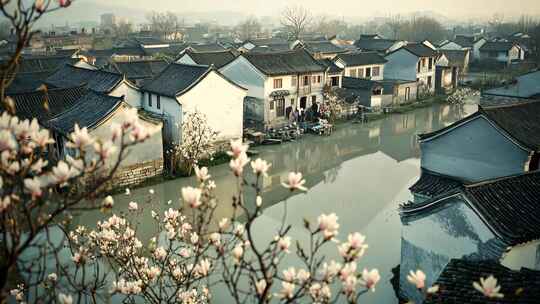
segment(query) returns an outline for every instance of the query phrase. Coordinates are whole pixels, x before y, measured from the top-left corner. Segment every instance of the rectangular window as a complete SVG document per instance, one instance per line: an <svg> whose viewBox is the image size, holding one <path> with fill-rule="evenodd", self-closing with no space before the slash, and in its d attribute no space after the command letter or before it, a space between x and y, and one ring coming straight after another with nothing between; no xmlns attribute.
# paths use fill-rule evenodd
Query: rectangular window
<svg viewBox="0 0 540 304"><path fill-rule="evenodd" d="M410 87L406 87L405 90L405 101L409 101L410 99Z"/></svg>
<svg viewBox="0 0 540 304"><path fill-rule="evenodd" d="M427 80L427 84L430 89L432 86L432 76L428 76Z"/></svg>
<svg viewBox="0 0 540 304"><path fill-rule="evenodd" d="M151 107L152 107L152 94L150 93L148 93L148 106Z"/></svg>
<svg viewBox="0 0 540 304"><path fill-rule="evenodd" d="M316 76L312 76L312 83L316 84L317 82L317 77Z"/></svg>
<svg viewBox="0 0 540 304"><path fill-rule="evenodd" d="M291 81L291 85L292 87L296 87L297 82L297 78L296 76L292 76Z"/></svg>
<svg viewBox="0 0 540 304"><path fill-rule="evenodd" d="M276 99L276 115L279 117L281 117L285 116L285 99L283 98L279 98L281 99Z"/></svg>
<svg viewBox="0 0 540 304"><path fill-rule="evenodd" d="M421 61L419 60L417 64L417 73L420 73L421 65Z"/></svg>
<svg viewBox="0 0 540 304"><path fill-rule="evenodd" d="M271 100L269 104L269 106L270 110L274 110L274 100Z"/></svg>
<svg viewBox="0 0 540 304"><path fill-rule="evenodd" d="M429 58L428 70L429 69L430 71L433 67L433 58Z"/></svg>
<svg viewBox="0 0 540 304"><path fill-rule="evenodd" d="M357 78L355 77L357 77L357 72L356 74L357 70L355 69L351 69L349 73L351 74L348 76L353 77Z"/></svg>
<svg viewBox="0 0 540 304"><path fill-rule="evenodd" d="M376 77L380 76L380 67L373 67L372 70L372 76L374 77Z"/></svg>
<svg viewBox="0 0 540 304"><path fill-rule="evenodd" d="M317 96L316 95L312 95L311 99L312 105L314 102L315 104L317 100Z"/></svg>
<svg viewBox="0 0 540 304"><path fill-rule="evenodd" d="M304 76L303 79L303 84L304 86L308 86L309 84L310 77L308 76Z"/></svg>
<svg viewBox="0 0 540 304"><path fill-rule="evenodd" d="M322 81L322 76L317 76L317 83L319 83L319 85Z"/></svg>
<svg viewBox="0 0 540 304"><path fill-rule="evenodd" d="M295 104L295 99L293 98L291 98L290 100L290 104L293 108Z"/></svg>
<svg viewBox="0 0 540 304"><path fill-rule="evenodd" d="M363 68L359 68L358 71L358 76L359 78L363 78L364 76L364 70Z"/></svg>
<svg viewBox="0 0 540 304"><path fill-rule="evenodd" d="M157 109L161 109L160 97L161 96L157 95L156 100Z"/></svg>
<svg viewBox="0 0 540 304"><path fill-rule="evenodd" d="M339 77L335 76L336 77L331 77L331 86L339 86Z"/></svg>
<svg viewBox="0 0 540 304"><path fill-rule="evenodd" d="M372 76L371 73L371 68L366 68L365 71L365 78L370 78Z"/></svg>
<svg viewBox="0 0 540 304"><path fill-rule="evenodd" d="M422 58L422 67L425 67L426 65L426 59L424 58Z"/></svg>
<svg viewBox="0 0 540 304"><path fill-rule="evenodd" d="M274 89L277 89L282 88L282 79L280 78L276 79L274 79L273 84L274 85Z"/></svg>

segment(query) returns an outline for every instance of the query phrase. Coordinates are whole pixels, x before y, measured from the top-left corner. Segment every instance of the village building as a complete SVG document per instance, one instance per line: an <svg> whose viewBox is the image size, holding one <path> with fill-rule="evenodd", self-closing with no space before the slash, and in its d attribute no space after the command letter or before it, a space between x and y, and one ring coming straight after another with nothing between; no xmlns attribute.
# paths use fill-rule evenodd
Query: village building
<svg viewBox="0 0 540 304"><path fill-rule="evenodd" d="M540 271L527 268L515 270L511 269L500 264L495 261L471 261L463 259L452 259L446 266L435 283L442 292L434 295L426 299L423 304L434 304L443 302L454 304L462 303L477 304L485 304L487 300L485 296L472 287L474 282L479 282L479 278L486 278L491 275L497 278L498 283L501 288L499 292L504 295L504 299L497 299L496 301L504 303L533 303L540 298L540 288L526 288L526 286L537 286L540 281Z"/></svg>
<svg viewBox="0 0 540 304"><path fill-rule="evenodd" d="M403 41L389 39L385 39L378 35L361 35L361 37L353 44L358 50L366 52L372 51L377 52L384 56L384 54L391 52L398 49L407 43Z"/></svg>
<svg viewBox="0 0 540 304"><path fill-rule="evenodd" d="M514 43L506 41L491 41L486 43L479 49L480 53L480 60L490 60L498 62L508 66L516 62L522 61L525 57L525 53L523 49L518 45Z"/></svg>
<svg viewBox="0 0 540 304"><path fill-rule="evenodd" d="M431 48L420 43L412 43L401 47L387 54L384 58L388 61L385 65L384 72L384 79L414 80L418 83L420 92L418 93L433 93L435 90L435 67L438 54Z"/></svg>
<svg viewBox="0 0 540 304"><path fill-rule="evenodd" d="M162 59L157 59L155 60L147 60L131 61L119 62L111 60L104 68L106 70L124 75L125 78L133 84L140 87L147 81L152 79L160 73L167 67L169 63Z"/></svg>
<svg viewBox="0 0 540 304"><path fill-rule="evenodd" d="M196 65L205 65L207 66L214 65L215 68L219 69L227 64L236 58L236 54L231 51L227 50L223 51L203 52L195 52L189 48L184 50L175 61L178 63Z"/></svg>
<svg viewBox="0 0 540 304"><path fill-rule="evenodd" d="M537 170L540 162L540 124L540 102L534 101L525 102L494 106L480 106L477 112L442 129L431 133L418 135L421 151L421 177L410 189L414 196L414 201L419 203L432 198L446 188L450 180L455 180L459 182L470 183Z"/></svg>
<svg viewBox="0 0 540 304"><path fill-rule="evenodd" d="M384 68L387 61L384 57L375 52L358 52L354 53L338 54L334 60L336 65L344 70L344 75L348 77L376 80L375 81L384 79Z"/></svg>
<svg viewBox="0 0 540 304"><path fill-rule="evenodd" d="M329 40L309 41L304 41L298 40L294 45L293 43L293 48L297 48L302 47L306 49L314 58L319 59L331 59L335 58L339 54L347 52L347 50L338 46L334 44Z"/></svg>
<svg viewBox="0 0 540 304"><path fill-rule="evenodd" d="M304 49L274 53L249 53L241 55L232 62L221 68L221 72L228 77L248 89L248 96L245 102L245 119L251 121L260 128L279 127L289 123L288 117L293 109L306 111L313 105L323 101L326 67L320 64Z"/></svg>
<svg viewBox="0 0 540 304"><path fill-rule="evenodd" d="M129 103L132 107L139 107L141 98L141 92L121 74L102 70L92 70L78 67L67 64L45 80L45 85L51 88L66 88L84 86L93 91L106 94L115 97L124 97L125 102Z"/></svg>
<svg viewBox="0 0 540 304"><path fill-rule="evenodd" d="M220 142L241 138L243 134L243 103L247 90L229 79L212 66L191 65L172 63L152 80L147 82L141 89L143 93L141 107L147 111L163 115L165 120L164 131L167 146L180 143L182 134L181 126L185 115L197 111L205 115L210 128L218 133L216 140Z"/></svg>
<svg viewBox="0 0 540 304"><path fill-rule="evenodd" d="M470 50L470 62L480 60L480 48L487 42L487 38L469 35L456 35L454 40L449 40L445 41L439 45L439 50Z"/></svg>
<svg viewBox="0 0 540 304"><path fill-rule="evenodd" d="M351 77L343 77L342 87L346 93L347 99L353 98L361 105L375 111L380 111L383 107L391 105L393 91L392 86L386 85L386 87L383 83L371 80Z"/></svg>
<svg viewBox="0 0 540 304"><path fill-rule="evenodd" d="M443 93L451 91L457 88L460 80L468 73L469 63L469 58L470 50L439 50L440 55L436 62L436 74L435 87Z"/></svg>
<svg viewBox="0 0 540 304"><path fill-rule="evenodd" d="M326 68L324 77L326 81L325 85L332 88L341 87L343 75L343 69L336 65L332 60L325 58L317 60L319 64Z"/></svg>
<svg viewBox="0 0 540 304"><path fill-rule="evenodd" d="M386 93L391 94L392 98L391 105L396 106L404 104L410 103L417 100L418 96L418 86L416 81L395 79L384 79L377 82L384 84L382 85L386 87Z"/></svg>
<svg viewBox="0 0 540 304"><path fill-rule="evenodd" d="M509 97L531 99L536 99L540 98L540 71L533 71L528 73L518 76L509 83L503 86L483 91L482 94L483 97L494 96Z"/></svg>
<svg viewBox="0 0 540 304"><path fill-rule="evenodd" d="M537 252L540 245L540 231L536 228L540 227L540 172L536 171L504 177L499 177L469 184L462 184L421 203L408 203L400 207L400 215L403 226L400 271L400 296L418 303L422 303L422 296L413 285L406 282L410 270L422 269L426 275L426 286L432 286L452 259L462 259L470 262L487 261L495 261L513 270L524 268L540 270L540 257Z"/></svg>
<svg viewBox="0 0 540 304"><path fill-rule="evenodd" d="M261 38L257 39L249 39L245 41L238 47L238 51L245 53L254 51L257 52L267 52L267 50L278 51L284 51L291 50L291 42L285 39L279 38Z"/></svg>
<svg viewBox="0 0 540 304"><path fill-rule="evenodd" d="M57 159L63 159L67 156L75 156L75 151L67 146L69 135L74 129L75 123L81 128L87 127L90 135L100 139L111 138L111 124L116 123L121 124L126 116L126 111L132 108L123 97L117 97L98 92L87 90L86 94L79 98L73 106L52 118L46 123L55 140L54 149ZM160 130L143 142L131 147L113 178L115 187L137 184L145 180L163 174L163 147L161 130L162 126L161 118L147 114L139 110L139 116L142 126L147 129ZM106 170L111 169L118 154L113 154L105 164ZM91 149L86 156L89 160L95 156ZM88 178L95 178L98 176L92 176Z"/></svg>

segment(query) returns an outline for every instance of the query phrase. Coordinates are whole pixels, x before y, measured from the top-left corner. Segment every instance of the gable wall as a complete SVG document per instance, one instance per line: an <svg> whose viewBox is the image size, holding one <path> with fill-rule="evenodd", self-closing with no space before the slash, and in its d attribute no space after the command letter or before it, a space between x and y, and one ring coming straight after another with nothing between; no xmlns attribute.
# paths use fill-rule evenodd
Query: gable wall
<svg viewBox="0 0 540 304"><path fill-rule="evenodd" d="M405 50L400 50L388 55L385 58L389 61L385 64L384 75L384 79L400 79L407 80L416 81L416 70L417 66L418 58L414 55Z"/></svg>
<svg viewBox="0 0 540 304"><path fill-rule="evenodd" d="M247 95L251 97L262 99L264 98L264 85L266 77L253 66L248 60L241 56L234 60L230 63L220 69L220 72L233 81L237 83L243 87L248 89Z"/></svg>
<svg viewBox="0 0 540 304"><path fill-rule="evenodd" d="M130 86L124 82L123 82L118 86L113 90L113 91L108 94L111 96L119 97L124 96L125 98L124 99L127 103L133 107L139 108L142 106L141 103L142 93L138 90Z"/></svg>

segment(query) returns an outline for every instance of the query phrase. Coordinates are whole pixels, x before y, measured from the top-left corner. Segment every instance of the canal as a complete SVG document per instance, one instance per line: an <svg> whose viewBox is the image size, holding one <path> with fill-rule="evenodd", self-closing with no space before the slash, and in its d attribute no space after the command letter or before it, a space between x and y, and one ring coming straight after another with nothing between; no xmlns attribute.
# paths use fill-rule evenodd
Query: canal
<svg viewBox="0 0 540 304"><path fill-rule="evenodd" d="M296 142L272 146L262 146L253 149L259 152L258 156L272 163L269 175L264 181L264 214L256 224L257 237L261 242L270 240L281 221L285 208L287 212L287 222L292 225L291 236L294 240L308 240L303 228L303 217L315 221L319 214L335 212L339 216L340 230L339 238L344 240L349 233L357 231L367 236L368 251L360 261L359 268L378 268L381 273L381 279L376 292L363 296L362 303L398 303L390 281L393 275L391 270L400 263L400 219L397 211L399 204L411 199L408 188L419 177L419 147L416 140L416 134L434 131L476 111L476 104L470 103L462 106L436 105L407 113L390 115L383 119L365 124L342 123L331 136L323 137L309 135ZM115 199L115 208L127 208L129 201L145 201L150 195L148 190L153 189L158 208L165 210L171 205L178 206L181 187L195 184L194 178L184 178L164 182L160 184L133 190L131 195L118 194ZM217 193L220 200L216 219L231 215L230 203L235 181L226 164L211 168L211 174L217 185ZM303 172L310 192L291 196L281 185L290 170ZM141 224L139 231L143 233L143 239L154 233L152 220L148 211L140 220ZM93 226L103 216L97 213L75 220L80 224ZM327 256L338 258L337 248L328 248ZM216 291L215 297L222 299L221 291Z"/></svg>

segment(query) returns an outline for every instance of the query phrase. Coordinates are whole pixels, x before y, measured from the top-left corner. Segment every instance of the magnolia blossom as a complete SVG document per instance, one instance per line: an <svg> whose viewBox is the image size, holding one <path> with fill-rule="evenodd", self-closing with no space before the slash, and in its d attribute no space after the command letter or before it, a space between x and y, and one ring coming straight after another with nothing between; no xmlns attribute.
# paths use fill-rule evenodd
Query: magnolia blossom
<svg viewBox="0 0 540 304"><path fill-rule="evenodd" d="M257 207L261 207L262 205L262 197L258 195L257 194L256 201L256 205Z"/></svg>
<svg viewBox="0 0 540 304"><path fill-rule="evenodd" d="M114 200L111 195L109 195L103 200L102 205L105 208L112 208L114 204Z"/></svg>
<svg viewBox="0 0 540 304"><path fill-rule="evenodd" d="M480 279L480 283L476 282L473 282L473 287L480 292L484 294L484 296L488 297L489 298L503 298L504 296L503 294L499 292L501 287L497 284L497 279L492 275L488 276L490 277L485 278L481 277Z"/></svg>
<svg viewBox="0 0 540 304"><path fill-rule="evenodd" d="M439 285L433 285L433 286L427 289L427 293L429 294L433 294L438 292L439 290Z"/></svg>
<svg viewBox="0 0 540 304"><path fill-rule="evenodd" d="M208 168L206 167L198 168L200 167L195 166L195 173L197 177L200 182L204 182L212 177L208 173Z"/></svg>
<svg viewBox="0 0 540 304"><path fill-rule="evenodd" d="M342 282L344 290L346 294L351 294L355 291L357 283L357 279L356 276L352 275L350 275L343 281Z"/></svg>
<svg viewBox="0 0 540 304"><path fill-rule="evenodd" d="M266 280L262 279L255 283L255 285L257 294L260 295L262 295L264 292L266 288L267 284Z"/></svg>
<svg viewBox="0 0 540 304"><path fill-rule="evenodd" d="M75 123L74 130L69 136L71 141L66 145L69 147L82 149L89 145L93 143L94 139L92 138L88 132L88 129L85 127L81 129L78 124L76 124Z"/></svg>
<svg viewBox="0 0 540 304"><path fill-rule="evenodd" d="M311 276L310 272L304 269L300 269L297 274L297 278L299 281L303 283L303 282L307 281L310 277Z"/></svg>
<svg viewBox="0 0 540 304"><path fill-rule="evenodd" d="M280 292L280 297L282 298L291 299L293 296L294 290L296 286L294 284L287 282L282 282L282 288Z"/></svg>
<svg viewBox="0 0 540 304"><path fill-rule="evenodd" d="M344 281L350 276L354 276L356 272L357 266L355 262L352 262L345 264L338 274L340 274L340 278L343 282Z"/></svg>
<svg viewBox="0 0 540 304"><path fill-rule="evenodd" d="M333 260L328 263L323 263L322 268L322 273L327 280L329 280L334 277L340 272L341 268L341 264L336 262L336 261Z"/></svg>
<svg viewBox="0 0 540 304"><path fill-rule="evenodd" d="M95 143L94 144L94 149L97 154L104 160L108 159L111 156L116 152L117 148L113 143L112 141L107 141L103 142L99 141Z"/></svg>
<svg viewBox="0 0 540 304"><path fill-rule="evenodd" d="M138 204L135 202L131 201L128 205L128 209L131 211L135 211L138 210Z"/></svg>
<svg viewBox="0 0 540 304"><path fill-rule="evenodd" d="M79 172L76 168L72 167L71 167L66 163L63 161L59 161L57 165L58 166L56 166L52 168L52 172L50 176L52 182L56 184L65 185L69 179L73 178L79 174Z"/></svg>
<svg viewBox="0 0 540 304"><path fill-rule="evenodd" d="M257 158L256 160L251 162L251 166L253 170L254 173L258 175L268 176L267 173L267 172L271 166L271 164L270 164L264 160Z"/></svg>
<svg viewBox="0 0 540 304"><path fill-rule="evenodd" d="M62 293L59 293L58 298L60 304L71 304L73 303L73 299L71 295L66 295Z"/></svg>
<svg viewBox="0 0 540 304"><path fill-rule="evenodd" d="M417 289L421 289L425 287L425 282L426 276L424 272L420 270L418 270L415 272L413 272L412 269L407 277L407 280L412 284L416 286Z"/></svg>
<svg viewBox="0 0 540 304"><path fill-rule="evenodd" d="M338 230L340 226L337 221L338 221L338 216L334 213L329 214L331 215L321 214L318 218L319 229L323 232L323 234L326 239L330 239L338 234Z"/></svg>
<svg viewBox="0 0 540 304"><path fill-rule="evenodd" d="M234 230L234 234L239 237L243 235L245 231L245 229L244 225L237 223L235 226Z"/></svg>
<svg viewBox="0 0 540 304"><path fill-rule="evenodd" d="M241 153L238 157L231 159L229 165L233 172L235 176L239 177L242 175L244 166L249 162L249 159L245 153Z"/></svg>
<svg viewBox="0 0 540 304"><path fill-rule="evenodd" d="M243 144L241 139L237 139L239 140L231 140L230 144L231 146L231 151L228 151L227 154L233 158L238 158L241 154L245 154L246 153L248 149L248 145L244 144Z"/></svg>
<svg viewBox="0 0 540 304"><path fill-rule="evenodd" d="M51 138L50 137L49 131L45 129L43 129L39 131L33 133L33 139L36 144L41 147L45 147L46 145L54 143L55 141Z"/></svg>
<svg viewBox="0 0 540 304"><path fill-rule="evenodd" d="M117 282L113 282L113 291L117 291L123 294L133 294L135 295L141 293L142 291L143 282L141 280L133 281L126 281L123 279L121 279Z"/></svg>
<svg viewBox="0 0 540 304"><path fill-rule="evenodd" d="M306 182L303 178L302 173L298 172L297 173L293 172L290 172L288 176L288 182L286 183L282 183L282 185L286 188L290 189L292 191L296 190L307 191L307 188L303 186Z"/></svg>
<svg viewBox="0 0 540 304"><path fill-rule="evenodd" d="M33 179L28 178L24 180L24 185L26 189L30 192L33 199L37 198L42 196L41 182L39 178L37 177L31 178Z"/></svg>
<svg viewBox="0 0 540 304"><path fill-rule="evenodd" d="M241 258L242 258L244 251L242 247L243 246L237 245L232 251L233 258L235 259L237 263L239 263Z"/></svg>
<svg viewBox="0 0 540 304"><path fill-rule="evenodd" d="M209 237L210 242L215 246L219 246L220 244L221 239L221 235L218 233L211 233Z"/></svg>
<svg viewBox="0 0 540 304"><path fill-rule="evenodd" d="M56 282L58 278L56 273L50 273L47 277L49 281L54 282Z"/></svg>
<svg viewBox="0 0 540 304"><path fill-rule="evenodd" d="M229 226L229 222L228 218L222 218L219 222L218 226L221 231L225 230Z"/></svg>
<svg viewBox="0 0 540 304"><path fill-rule="evenodd" d="M43 168L47 166L48 165L48 161L44 161L44 160L40 158L40 159L33 164L30 169L35 173L39 173L38 174L42 172Z"/></svg>
<svg viewBox="0 0 540 304"><path fill-rule="evenodd" d="M0 213L4 212L10 205L11 203L11 198L8 196L6 196L0 199Z"/></svg>
<svg viewBox="0 0 540 304"><path fill-rule="evenodd" d="M179 255L185 258L191 257L190 256L190 251L188 249L184 248L182 248L181 250L180 248Z"/></svg>
<svg viewBox="0 0 540 304"><path fill-rule="evenodd" d="M165 259L167 255L167 251L162 247L157 247L159 248L156 248L153 254L154 256L157 260L161 260Z"/></svg>
<svg viewBox="0 0 540 304"><path fill-rule="evenodd" d="M380 275L378 270L373 268L370 272L366 269L364 269L362 273L361 284L365 286L368 289L374 292L375 292L375 287L378 282L380 279Z"/></svg>
<svg viewBox="0 0 540 304"><path fill-rule="evenodd" d="M191 208L195 208L199 207L202 203L200 200L201 194L201 189L190 187L185 187L181 189L182 193L183 200L189 204Z"/></svg>
<svg viewBox="0 0 540 304"><path fill-rule="evenodd" d="M197 233L195 232L193 232L190 237L190 240L193 245L196 245L198 243L199 239L199 237Z"/></svg>
<svg viewBox="0 0 540 304"><path fill-rule="evenodd" d="M17 143L12 133L7 130L1 130L0 133L0 151L11 150L15 150L17 147Z"/></svg>
<svg viewBox="0 0 540 304"><path fill-rule="evenodd" d="M280 250L285 251L283 252L289 253L289 248L291 243L291 239L289 236L285 236L280 238L279 238L277 243Z"/></svg>
<svg viewBox="0 0 540 304"><path fill-rule="evenodd" d="M211 264L209 260L207 259L203 259L197 266L195 269L196 272L202 276L208 276L211 266Z"/></svg>
<svg viewBox="0 0 540 304"><path fill-rule="evenodd" d="M296 271L294 267L290 267L287 269L283 270L283 272L284 280L289 282L293 282L296 276Z"/></svg>

